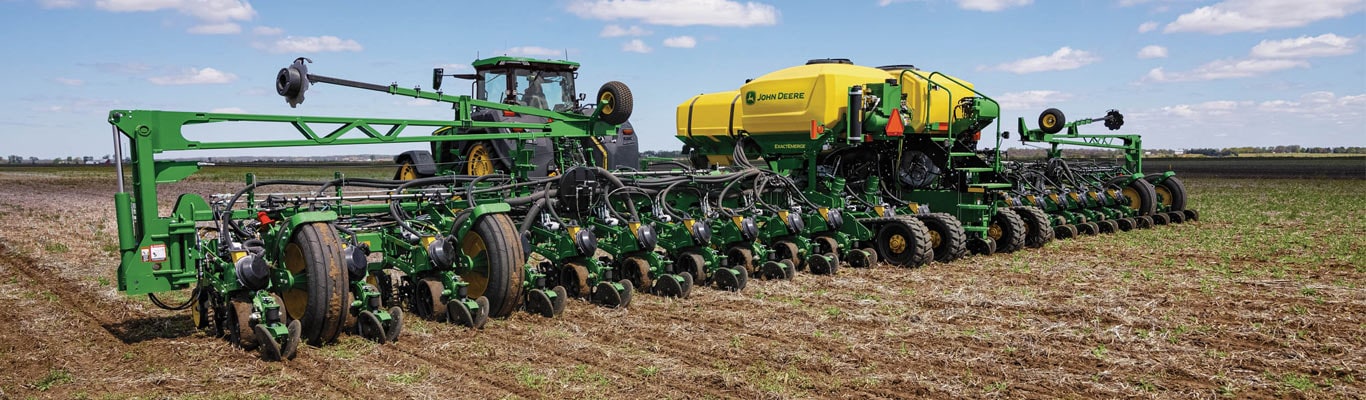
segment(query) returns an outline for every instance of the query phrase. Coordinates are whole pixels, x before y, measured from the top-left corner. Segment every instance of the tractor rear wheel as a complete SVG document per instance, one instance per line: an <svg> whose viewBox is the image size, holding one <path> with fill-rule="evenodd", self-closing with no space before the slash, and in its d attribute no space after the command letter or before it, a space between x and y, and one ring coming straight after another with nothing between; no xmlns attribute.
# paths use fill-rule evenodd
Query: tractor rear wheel
<svg viewBox="0 0 1366 400"><path fill-rule="evenodd" d="M1024 220L1016 213L1009 209L1003 208L998 210L997 214L992 217L987 233L988 237L996 242L996 251L1003 253L1011 253L1023 247L1025 243L1026 228Z"/></svg>
<svg viewBox="0 0 1366 400"><path fill-rule="evenodd" d="M935 262L947 263L962 257L966 254L966 234L960 222L950 214L944 213L934 213L925 215L919 215L918 219L926 226Z"/></svg>
<svg viewBox="0 0 1366 400"><path fill-rule="evenodd" d="M494 166L495 152L490 142L481 141L470 144L466 149L465 154L466 169L465 167L465 174L475 176L480 176L494 173Z"/></svg>
<svg viewBox="0 0 1366 400"><path fill-rule="evenodd" d="M310 345L317 346L335 340L348 324L349 311L348 274L344 266L341 240L333 226L325 221L298 225L284 251L284 267L295 276L294 280L306 282L302 287L289 288L281 294L288 315L301 321L301 337Z"/></svg>
<svg viewBox="0 0 1366 400"><path fill-rule="evenodd" d="M501 318L509 315L517 309L521 298L525 271L523 265L527 259L516 229L507 214L486 214L477 219L470 230L461 239L461 252L472 260L472 264L459 273L462 279L469 283L467 294L469 298L487 297L489 304L488 316Z"/></svg>

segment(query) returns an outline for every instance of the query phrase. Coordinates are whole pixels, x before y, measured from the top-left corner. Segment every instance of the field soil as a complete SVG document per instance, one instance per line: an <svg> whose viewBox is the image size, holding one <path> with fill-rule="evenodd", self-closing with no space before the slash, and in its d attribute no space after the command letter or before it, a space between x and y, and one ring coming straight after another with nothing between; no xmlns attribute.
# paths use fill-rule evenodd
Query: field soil
<svg viewBox="0 0 1366 400"><path fill-rule="evenodd" d="M639 295L629 310L611 310L572 300L562 318L548 319L520 312L477 331L408 317L399 344L377 346L350 334L322 348L304 347L293 362L268 362L193 329L188 313L159 310L143 297L121 296L114 285L118 264L113 204L114 178L109 170L0 169L0 350L0 398L260 398L1056 398L1366 398L1366 184L1366 180L1187 180L1193 208L1201 210L1201 222L1053 242L1041 249L976 257L911 270L883 265L865 269L842 268L836 276L799 275L793 281L754 281L740 294L698 288L688 300ZM164 187L162 193L231 191L241 183L211 177Z"/></svg>

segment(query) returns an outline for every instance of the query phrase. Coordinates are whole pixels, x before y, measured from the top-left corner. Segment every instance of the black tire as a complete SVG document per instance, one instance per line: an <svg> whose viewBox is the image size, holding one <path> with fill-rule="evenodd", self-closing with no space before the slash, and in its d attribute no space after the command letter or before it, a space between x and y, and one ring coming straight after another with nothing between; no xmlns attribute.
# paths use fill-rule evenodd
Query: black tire
<svg viewBox="0 0 1366 400"><path fill-rule="evenodd" d="M1064 128L1066 122L1064 114L1059 110L1055 108L1049 108L1041 113L1038 120L1038 125L1043 132L1051 134L1059 132Z"/></svg>
<svg viewBox="0 0 1366 400"><path fill-rule="evenodd" d="M753 250L747 247L738 245L730 247L726 252L728 266L746 274L746 276L755 276L759 272L756 268Z"/></svg>
<svg viewBox="0 0 1366 400"><path fill-rule="evenodd" d="M1172 176L1158 183L1153 183L1156 192L1159 196L1159 203L1163 205L1167 211L1180 211L1186 209L1187 197L1187 193L1184 184L1179 178ZM1154 173L1145 177L1150 183L1154 182L1161 178L1163 174L1158 174Z"/></svg>
<svg viewBox="0 0 1366 400"><path fill-rule="evenodd" d="M1096 222L1101 233L1114 233L1118 231L1119 227L1118 223L1113 220L1101 220Z"/></svg>
<svg viewBox="0 0 1366 400"><path fill-rule="evenodd" d="M1136 224L1135 220L1131 218L1119 218L1116 222L1120 231L1127 232L1135 228Z"/></svg>
<svg viewBox="0 0 1366 400"><path fill-rule="evenodd" d="M286 246L283 265L294 275L304 275L308 286L301 288L293 288L280 294L289 316L301 322L301 337L310 345L317 346L334 341L348 324L350 303L348 273L344 266L343 244L334 227L328 223L317 222L300 225L296 228L290 241Z"/></svg>
<svg viewBox="0 0 1366 400"><path fill-rule="evenodd" d="M938 262L947 263L962 257L967 253L966 240L966 234L960 222L952 215L945 213L933 213L924 215L917 215L918 219L926 226L933 255L933 259Z"/></svg>
<svg viewBox="0 0 1366 400"><path fill-rule="evenodd" d="M933 258L933 251L929 244L929 236L928 229L919 220L912 218L899 218L882 225L875 237L875 243L879 254L878 258L896 266L917 267L924 265Z"/></svg>
<svg viewBox="0 0 1366 400"><path fill-rule="evenodd" d="M1064 239L1068 239L1076 237L1078 233L1076 226L1069 224L1065 224L1054 227L1055 238L1060 240Z"/></svg>
<svg viewBox="0 0 1366 400"><path fill-rule="evenodd" d="M1185 217L1185 213L1181 211L1172 211L1167 213L1170 223L1175 223L1177 224L1184 223L1186 219Z"/></svg>
<svg viewBox="0 0 1366 400"><path fill-rule="evenodd" d="M1075 225L1079 235L1085 235L1089 236L1098 234L1099 228L1096 223L1092 222L1087 222Z"/></svg>
<svg viewBox="0 0 1366 400"><path fill-rule="evenodd" d="M1155 189L1153 185L1145 180L1135 180L1123 186L1118 183L1127 178L1122 176L1110 179L1111 185L1120 188L1122 196L1130 201L1126 206L1137 212L1138 215L1150 215L1155 214L1158 202Z"/></svg>
<svg viewBox="0 0 1366 400"><path fill-rule="evenodd" d="M616 81L609 81L601 87L596 98L599 102L606 101L607 103L598 111L602 121L612 124L620 124L626 122L632 114L633 102L633 97L629 88L623 83Z"/></svg>
<svg viewBox="0 0 1366 400"><path fill-rule="evenodd" d="M679 274L689 273L695 282L707 282L708 277L706 270L705 259L699 254L692 252L684 252L675 262Z"/></svg>
<svg viewBox="0 0 1366 400"><path fill-rule="evenodd" d="M1152 219L1155 226L1167 225L1170 221L1168 214L1164 213L1158 213L1150 216Z"/></svg>
<svg viewBox="0 0 1366 400"><path fill-rule="evenodd" d="M523 265L527 258L516 229L507 214L486 214L477 219L470 230L461 240L461 252L474 260L474 265L460 272L461 279L469 283L467 294L469 298L487 297L490 304L488 316L500 318L506 317L518 309L522 294L525 271Z"/></svg>
<svg viewBox="0 0 1366 400"><path fill-rule="evenodd" d="M619 270L627 280L630 280L638 291L647 292L653 289L655 284L650 273L650 268L649 264L646 260L636 257L627 257L621 265Z"/></svg>
<svg viewBox="0 0 1366 400"><path fill-rule="evenodd" d="M1022 218L1026 225L1025 246L1029 248L1041 248L1054 238L1055 234L1048 215L1040 208L1029 206L1020 206L1010 208L1014 211Z"/></svg>
<svg viewBox="0 0 1366 400"><path fill-rule="evenodd" d="M1199 220L1199 211L1192 209L1181 210L1185 213L1186 221L1194 222Z"/></svg>
<svg viewBox="0 0 1366 400"><path fill-rule="evenodd" d="M988 232L988 237L996 242L996 252L1003 253L1010 253L1023 248L1025 243L1026 227L1024 220L1016 213L1008 209L1003 208L998 210L997 214L992 217Z"/></svg>
<svg viewBox="0 0 1366 400"><path fill-rule="evenodd" d="M806 266L801 258L797 245L793 242L786 240L781 240L773 244L772 249L774 256L778 261L787 260L793 263L798 270L805 269Z"/></svg>
<svg viewBox="0 0 1366 400"><path fill-rule="evenodd" d="M1140 229L1149 229L1154 226L1154 222L1151 216L1138 216L1133 218L1136 222L1136 227Z"/></svg>

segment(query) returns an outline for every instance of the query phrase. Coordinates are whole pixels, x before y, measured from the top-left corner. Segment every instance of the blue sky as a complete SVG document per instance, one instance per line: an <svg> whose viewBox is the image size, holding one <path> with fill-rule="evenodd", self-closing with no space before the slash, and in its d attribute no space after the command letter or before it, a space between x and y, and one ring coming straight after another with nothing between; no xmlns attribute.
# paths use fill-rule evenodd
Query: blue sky
<svg viewBox="0 0 1366 400"><path fill-rule="evenodd" d="M0 0L0 32L5 58L0 67L7 94L0 98L0 155L62 157L113 153L106 113L110 108L449 119L448 107L354 89L318 86L298 109L291 109L272 91L275 72L299 55L313 58L313 73L372 82L430 86L430 68L465 69L477 56L514 55L570 59L582 63L579 91L592 93L606 80L627 82L635 96L634 122L644 149L674 149L674 107L694 94L735 89L745 80L813 58L839 57L865 65L906 64L956 75L1005 104L1003 129L1013 131L1017 116L1032 121L1046 107L1059 107L1071 118L1100 116L1113 107L1127 114L1125 132L1142 134L1148 148L1232 147L1295 144L1310 146L1366 146L1366 58L1361 51L1366 28L1366 0L1036 0L921 0L757 1L703 0L412 1L66 0ZM320 153L391 153L393 148L304 149ZM262 133L227 131L201 134L254 136Z"/></svg>

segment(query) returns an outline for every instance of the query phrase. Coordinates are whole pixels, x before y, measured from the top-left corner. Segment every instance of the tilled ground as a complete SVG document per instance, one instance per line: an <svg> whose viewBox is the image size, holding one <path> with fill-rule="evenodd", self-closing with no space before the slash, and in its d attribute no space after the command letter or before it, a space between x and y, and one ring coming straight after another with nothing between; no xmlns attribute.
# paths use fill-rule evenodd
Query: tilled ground
<svg viewBox="0 0 1366 400"><path fill-rule="evenodd" d="M1365 181L1189 180L1202 222L1051 243L1045 248L906 269L885 266L859 270L844 268L835 277L800 274L794 281L755 281L741 294L698 289L685 301L640 295L630 310L608 310L573 301L562 318L552 320L520 313L478 331L408 318L399 344L378 346L346 334L336 345L301 349L297 360L271 364L193 329L187 312L161 311L142 298L121 297L113 286L117 263L112 203L113 183L108 174L0 171L0 314L0 397L108 397L501 398L781 398L1030 397L1280 398L1285 397L1360 398L1366 395L1366 300ZM167 190L208 193L229 190L234 184L192 181Z"/></svg>

